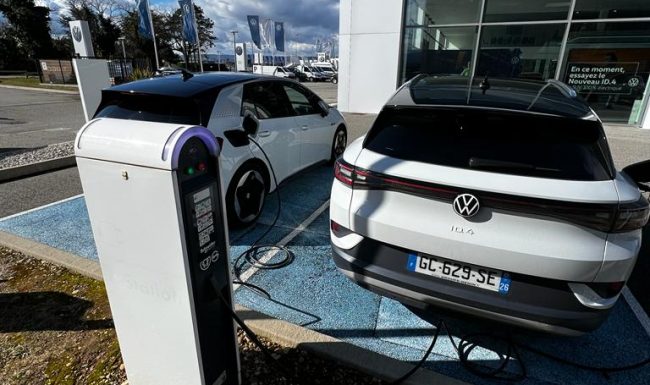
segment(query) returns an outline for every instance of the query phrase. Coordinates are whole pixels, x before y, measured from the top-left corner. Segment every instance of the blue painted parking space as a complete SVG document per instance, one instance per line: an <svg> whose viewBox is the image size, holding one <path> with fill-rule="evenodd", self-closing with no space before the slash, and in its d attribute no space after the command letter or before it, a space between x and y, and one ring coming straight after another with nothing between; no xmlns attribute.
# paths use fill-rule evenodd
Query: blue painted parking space
<svg viewBox="0 0 650 385"><path fill-rule="evenodd" d="M286 246L296 257L291 265L278 270L259 270L247 281L265 289L272 297L268 298L241 286L235 294L236 302L258 311L329 335L358 346L398 359L415 363L425 354L435 332L434 327L416 316L398 302L378 296L355 285L336 270L330 256L328 211L325 211ZM577 338L554 337L512 330L511 338L557 356L587 365L602 366L622 366L650 356L650 337L626 302L622 298L605 324L596 332ZM26 238L90 259L97 257L83 197L77 197L43 208L0 220L0 230ZM332 176L330 167L318 167L309 170L284 184L281 189L282 205L281 215L262 243L272 244L286 237L329 199ZM520 351L520 359L527 369L525 384L650 384L650 366L613 374L607 378L601 374L568 366L527 351ZM425 364L426 368L472 383L489 384L502 382L477 377L464 369L445 330ZM257 226L231 232L231 255L234 259L271 226L277 207L276 197L270 196ZM469 319L456 320L448 319L451 336L457 344L461 335L477 332L503 332L492 325ZM471 351L469 359L487 367L496 365L502 347L486 344ZM505 368L508 373L518 373L520 366L513 362Z"/></svg>

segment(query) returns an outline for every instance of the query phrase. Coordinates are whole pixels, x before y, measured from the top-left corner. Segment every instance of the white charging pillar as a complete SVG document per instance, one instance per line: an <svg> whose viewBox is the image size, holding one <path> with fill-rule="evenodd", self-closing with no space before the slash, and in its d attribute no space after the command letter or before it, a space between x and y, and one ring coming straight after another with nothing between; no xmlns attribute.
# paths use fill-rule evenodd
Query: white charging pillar
<svg viewBox="0 0 650 385"><path fill-rule="evenodd" d="M90 121L79 131L75 144L77 162L108 296L128 379L130 385L215 385L240 383L237 343L233 321L208 279L216 275L222 295L232 303L230 265L228 259L228 237L218 159L219 148L214 136L206 128L169 124L101 118Z"/></svg>

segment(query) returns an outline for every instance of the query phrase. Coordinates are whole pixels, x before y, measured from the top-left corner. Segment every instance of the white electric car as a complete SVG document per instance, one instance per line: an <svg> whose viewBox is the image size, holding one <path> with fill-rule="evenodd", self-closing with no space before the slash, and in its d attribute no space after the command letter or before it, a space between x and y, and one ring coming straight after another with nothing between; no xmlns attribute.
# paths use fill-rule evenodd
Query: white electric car
<svg viewBox="0 0 650 385"><path fill-rule="evenodd" d="M650 179L650 161L633 165L617 173L600 120L572 88L556 81L487 80L470 82L469 78L419 76L399 89L383 108L367 135L351 143L336 164L330 204L332 256L340 271L363 287L421 309L443 308L557 334L575 335L596 329L606 318L634 268L641 243L641 231L649 216L648 200L639 192Z"/></svg>
<svg viewBox="0 0 650 385"><path fill-rule="evenodd" d="M246 225L255 221L261 212L266 194L275 189L270 165L275 173L278 183L311 165L326 161L332 161L342 154L347 142L346 124L341 114L321 100L316 94L294 81L268 76L240 73L186 74L147 79L124 84L103 90L101 103L94 118L138 120L204 126L214 133L222 147L221 160L223 184L226 189L226 202L229 222L233 225ZM270 160L271 165L257 146L250 138L260 145Z"/></svg>

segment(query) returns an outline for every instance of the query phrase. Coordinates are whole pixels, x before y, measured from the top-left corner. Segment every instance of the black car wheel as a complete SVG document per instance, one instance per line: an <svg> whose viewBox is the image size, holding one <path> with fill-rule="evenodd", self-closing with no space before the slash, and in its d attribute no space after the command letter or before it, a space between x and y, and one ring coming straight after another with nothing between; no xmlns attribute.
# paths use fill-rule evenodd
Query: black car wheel
<svg viewBox="0 0 650 385"><path fill-rule="evenodd" d="M347 134L346 129L342 126L340 126L335 133L332 145L330 163L332 163L342 155L345 150L347 143Z"/></svg>
<svg viewBox="0 0 650 385"><path fill-rule="evenodd" d="M263 208L267 190L267 182L260 167L256 165L248 165L239 169L232 179L226 195L226 202L228 218L228 222L233 226L238 227L250 225L257 220L261 213Z"/></svg>

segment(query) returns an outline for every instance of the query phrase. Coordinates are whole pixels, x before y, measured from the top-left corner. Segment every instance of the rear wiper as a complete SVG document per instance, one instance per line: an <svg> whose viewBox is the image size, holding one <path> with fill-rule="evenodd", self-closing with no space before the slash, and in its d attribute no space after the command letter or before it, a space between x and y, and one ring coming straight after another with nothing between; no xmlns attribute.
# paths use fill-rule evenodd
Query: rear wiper
<svg viewBox="0 0 650 385"><path fill-rule="evenodd" d="M561 170L555 169L538 167L534 165L525 163L503 161L499 160L488 159L472 157L469 161L469 168L488 169L506 169L527 170L550 171L554 172L558 172Z"/></svg>

